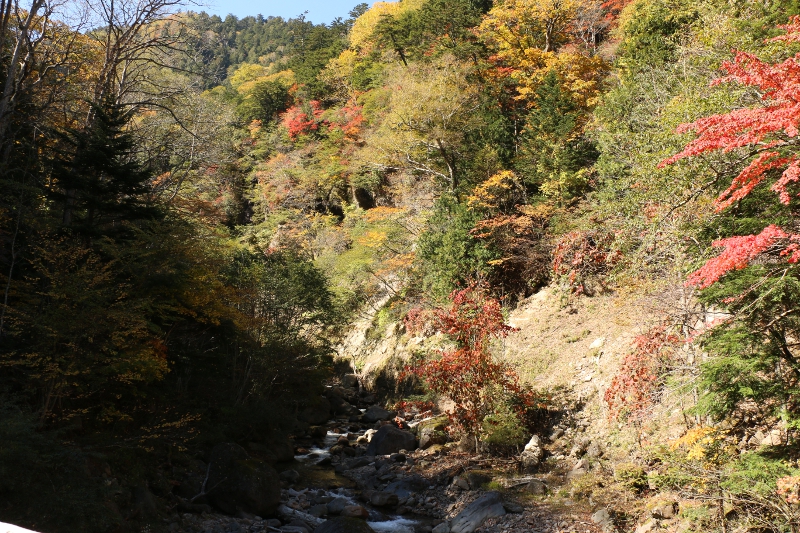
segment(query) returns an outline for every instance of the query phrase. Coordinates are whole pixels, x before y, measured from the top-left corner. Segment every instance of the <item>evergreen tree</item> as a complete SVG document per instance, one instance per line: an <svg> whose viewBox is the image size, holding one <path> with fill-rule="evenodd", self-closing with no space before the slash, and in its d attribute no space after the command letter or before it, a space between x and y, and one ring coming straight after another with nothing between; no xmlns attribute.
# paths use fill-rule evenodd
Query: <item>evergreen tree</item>
<svg viewBox="0 0 800 533"><path fill-rule="evenodd" d="M62 144L53 163L51 198L61 209L63 226L86 236L93 236L119 234L123 229L123 223L159 218L159 211L149 199L147 183L152 174L140 165L136 158L133 138L126 128L132 116L119 105L107 104L93 107L94 119L87 130L68 130L56 134Z"/></svg>
<svg viewBox="0 0 800 533"><path fill-rule="evenodd" d="M582 193L586 186L585 173L583 169L591 165L597 158L595 147L582 134L582 123L585 119L585 113L562 88L562 84L557 74L552 71L545 76L543 84L536 91L536 106L529 114L524 132L520 158L517 165L526 180L537 192L550 196L555 196L559 202L569 199Z"/></svg>

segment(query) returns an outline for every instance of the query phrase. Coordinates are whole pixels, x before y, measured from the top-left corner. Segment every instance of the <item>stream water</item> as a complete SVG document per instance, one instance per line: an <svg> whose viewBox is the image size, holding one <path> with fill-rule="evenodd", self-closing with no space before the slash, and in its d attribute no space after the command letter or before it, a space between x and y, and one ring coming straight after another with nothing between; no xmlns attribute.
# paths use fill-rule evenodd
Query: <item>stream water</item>
<svg viewBox="0 0 800 533"><path fill-rule="evenodd" d="M351 479L338 473L335 468L337 458L332 456L331 449L342 435L348 436L351 441L360 436L364 436L367 430L359 426L354 427L343 421L333 420L327 424L328 430L322 441L311 442L305 449L306 453L297 454L295 458L296 462L293 469L299 473L299 479L287 492L288 497L302 500L304 495L308 502L324 502L336 498L345 498L349 505L359 505L369 512L368 524L378 533L418 533L430 530L431 517L390 514L386 512L386 508L377 508L359 499L360 487ZM347 456L344 460L353 459Z"/></svg>

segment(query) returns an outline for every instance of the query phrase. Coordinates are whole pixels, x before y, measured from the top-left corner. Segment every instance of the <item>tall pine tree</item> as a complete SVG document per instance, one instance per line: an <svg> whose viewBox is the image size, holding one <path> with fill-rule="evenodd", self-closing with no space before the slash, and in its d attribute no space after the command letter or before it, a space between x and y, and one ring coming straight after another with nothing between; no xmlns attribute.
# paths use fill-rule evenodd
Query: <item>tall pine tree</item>
<svg viewBox="0 0 800 533"><path fill-rule="evenodd" d="M138 222L160 218L160 212L150 198L147 184L152 174L136 160L134 142L130 132L126 130L132 114L118 105L107 103L102 106L93 106L94 119L86 130L68 130L57 134L62 146L58 151L53 166L53 185L51 197L61 209L63 226L77 233L90 237L105 235L116 236L124 232L125 222Z"/></svg>

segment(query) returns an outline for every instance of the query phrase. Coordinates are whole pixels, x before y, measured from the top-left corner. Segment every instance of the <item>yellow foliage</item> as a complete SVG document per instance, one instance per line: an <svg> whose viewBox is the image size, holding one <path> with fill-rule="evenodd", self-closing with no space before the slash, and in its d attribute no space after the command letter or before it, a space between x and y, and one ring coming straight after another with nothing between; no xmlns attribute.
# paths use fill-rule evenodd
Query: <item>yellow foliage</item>
<svg viewBox="0 0 800 533"><path fill-rule="evenodd" d="M375 2L371 8L364 13L354 22L349 35L350 46L354 49L362 49L366 52L371 46L370 38L383 17L390 16L397 16L418 9L424 4L426 0L404 0L396 2Z"/></svg>
<svg viewBox="0 0 800 533"><path fill-rule="evenodd" d="M524 215L536 220L545 220L550 218L555 213L555 209L553 205L549 203L541 203L534 205L521 205L517 207L517 210Z"/></svg>
<svg viewBox="0 0 800 533"><path fill-rule="evenodd" d="M319 79L335 90L336 95L343 99L348 99L354 97L354 92L350 81L358 59L357 53L352 50L345 50L337 57L331 59L323 70L319 73Z"/></svg>
<svg viewBox="0 0 800 533"><path fill-rule="evenodd" d="M239 91L239 87L246 82L253 81L261 77L266 76L267 72L266 67L257 64L243 63L236 70L230 78L231 85L235 90Z"/></svg>
<svg viewBox="0 0 800 533"><path fill-rule="evenodd" d="M707 426L699 426L689 430L686 434L672 442L669 447L673 450L682 449L686 451L686 459L701 462L705 468L711 468L716 465L725 452L726 444L725 440L726 434L722 431L716 428Z"/></svg>
<svg viewBox="0 0 800 533"><path fill-rule="evenodd" d="M377 248L383 245L387 240L388 236L385 231L373 230L369 230L364 233L364 235L360 236L357 240L358 243L369 248Z"/></svg>
<svg viewBox="0 0 800 533"><path fill-rule="evenodd" d="M472 195L467 198L467 203L470 209L498 209L502 204L515 203L521 203L523 199L524 189L519 178L511 171L505 170L495 174L475 188Z"/></svg>
<svg viewBox="0 0 800 533"><path fill-rule="evenodd" d="M405 214L405 209L384 206L380 206L370 209L365 212L363 217L366 222L370 223L374 223L392 219L396 215L401 215Z"/></svg>
<svg viewBox="0 0 800 533"><path fill-rule="evenodd" d="M519 83L519 99L530 100L549 71L556 71L563 83L564 89L570 93L578 104L584 107L591 107L596 101L599 90L598 83L607 66L603 59L580 50L576 46L566 44L571 40L569 28L581 10L588 7L590 0L507 0L489 11L478 29L480 38L495 51L495 57L511 69L510 76Z"/></svg>
<svg viewBox="0 0 800 533"><path fill-rule="evenodd" d="M264 82L276 81L281 83L288 87L294 84L296 80L293 71L289 70L281 71L277 73L269 74L267 69L261 65L244 63L238 68L230 78L231 85L241 96L248 96L253 90L257 84Z"/></svg>

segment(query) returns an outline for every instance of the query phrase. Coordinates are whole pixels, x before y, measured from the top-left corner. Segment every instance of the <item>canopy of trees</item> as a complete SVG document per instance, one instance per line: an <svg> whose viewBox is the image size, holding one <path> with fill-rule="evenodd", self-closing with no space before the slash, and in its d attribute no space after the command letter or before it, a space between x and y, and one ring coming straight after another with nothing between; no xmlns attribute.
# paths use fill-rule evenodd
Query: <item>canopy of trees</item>
<svg viewBox="0 0 800 533"><path fill-rule="evenodd" d="M408 0L361 5L327 25L277 17L218 17L191 11L178 0L33 2L0 2L0 415L12 421L0 436L15 446L0 447L0 493L22 522L36 523L35 496L47 480L61 496L43 520L85 531L105 531L120 520L99 488L68 492L69 472L52 481L39 474L26 491L14 482L16 458L29 446L33 464L45 465L66 453L110 453L136 483L144 479L131 457L152 452L154 465L225 439L243 441L295 430L294 415L331 375L334 344L364 306L384 301L374 327L428 313L456 347L432 352L408 369L433 391L457 401L456 424L465 435L491 443L495 430L524 427L539 401L506 365L493 360L491 340L507 335L501 310L551 283L565 303L627 285L665 292L668 280L685 279L686 299L723 317L719 324L694 330L685 317L667 317L639 338L605 397L615 419L641 422L668 381L693 390L687 414L736 425L780 418L788 428L798 426L800 238L797 221L800 28L796 2L521 0ZM675 363L679 342L703 348L703 361ZM467 339L464 332L481 312L488 321ZM456 391L454 374L471 382Z"/></svg>

